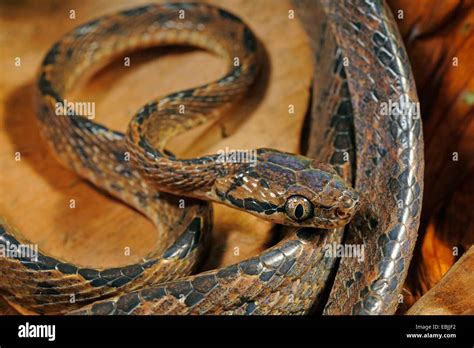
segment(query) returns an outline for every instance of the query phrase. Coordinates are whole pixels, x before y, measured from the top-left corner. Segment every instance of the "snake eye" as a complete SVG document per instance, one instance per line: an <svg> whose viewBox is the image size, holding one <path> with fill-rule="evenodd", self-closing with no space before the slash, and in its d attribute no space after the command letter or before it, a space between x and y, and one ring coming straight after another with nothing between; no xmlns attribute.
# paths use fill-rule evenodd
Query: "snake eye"
<svg viewBox="0 0 474 348"><path fill-rule="evenodd" d="M313 215L313 206L310 201L306 198L302 196L291 196L286 202L285 206L285 210L288 216L292 219L297 221L301 221L306 219Z"/></svg>

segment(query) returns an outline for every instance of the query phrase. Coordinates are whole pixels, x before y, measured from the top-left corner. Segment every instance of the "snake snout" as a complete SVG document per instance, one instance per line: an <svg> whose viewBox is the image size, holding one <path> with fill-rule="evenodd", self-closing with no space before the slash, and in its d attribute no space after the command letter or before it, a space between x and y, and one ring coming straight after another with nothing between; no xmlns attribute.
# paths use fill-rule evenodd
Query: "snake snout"
<svg viewBox="0 0 474 348"><path fill-rule="evenodd" d="M344 219L349 219L355 214L359 207L360 203L360 198L359 194L355 190L351 190L344 193L343 197L341 198L339 207L336 210L336 214L339 218Z"/></svg>

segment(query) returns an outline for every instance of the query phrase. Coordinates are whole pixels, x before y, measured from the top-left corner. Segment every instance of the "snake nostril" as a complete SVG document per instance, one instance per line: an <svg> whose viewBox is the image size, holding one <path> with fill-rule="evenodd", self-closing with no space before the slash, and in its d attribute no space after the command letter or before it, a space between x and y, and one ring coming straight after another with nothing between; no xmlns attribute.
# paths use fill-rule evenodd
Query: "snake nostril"
<svg viewBox="0 0 474 348"><path fill-rule="evenodd" d="M337 208L336 211L336 215L340 218L344 218L348 216L347 212L344 210L340 208Z"/></svg>

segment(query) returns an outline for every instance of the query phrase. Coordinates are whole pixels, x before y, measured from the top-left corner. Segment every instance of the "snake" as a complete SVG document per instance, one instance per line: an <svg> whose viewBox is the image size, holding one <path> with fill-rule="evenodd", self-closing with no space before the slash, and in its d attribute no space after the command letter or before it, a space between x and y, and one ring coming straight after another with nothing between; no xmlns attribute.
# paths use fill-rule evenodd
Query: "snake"
<svg viewBox="0 0 474 348"><path fill-rule="evenodd" d="M307 314L328 298L324 313L350 310L354 314L374 314L392 312L405 277L416 234L422 190L422 138L419 119L400 114L393 115L375 125L369 123L378 115L367 96L381 98L389 91L407 93L416 101L410 70L401 70L406 60L397 32L385 3L368 1L347 1L337 5L324 0L318 3L325 35L333 35L335 40L321 40L319 45L332 45L334 55L325 55L319 63L333 73L319 75L322 86L337 87L338 93L323 93L316 87L312 106L318 101L320 114L312 113L310 121L324 120L326 132L311 146L311 156L296 155L266 148L257 149L254 162L220 161L217 155L185 159L178 158L165 148L171 138L221 116L248 93L258 76L262 61L259 42L249 27L238 17L223 9L203 3L168 3L147 5L104 16L77 27L54 44L45 57L38 73L36 104L40 132L60 162L99 188L139 211L155 224L160 244L139 262L121 267L101 269L60 260L41 251L34 259L20 256L0 258L0 292L11 303L40 314ZM151 100L134 115L125 134L105 127L79 114L57 116L55 107L91 66L99 67L130 51L160 45L186 45L208 50L228 62L228 71L220 80ZM223 204L285 227L288 232L280 242L250 259L218 269L195 274L206 254L212 225L212 203ZM360 32L371 34L369 47L382 44L376 32L384 38L383 53L390 52L399 60L388 66L387 59L374 58L381 64L367 66L381 75L380 91L366 87L365 80L373 77L362 60L346 67L341 61L354 40L367 50L365 44L346 27L347 19L339 16L346 11L362 20L354 25ZM346 232L348 240L359 237L369 248L369 262L354 265L352 260L342 259L332 288L330 283L336 271L337 259L321 252L328 242L341 242ZM0 244L8 249L29 243L15 227L0 219ZM401 82L393 87L391 78L385 76L389 67ZM377 20L378 28L371 27L367 13ZM339 154L349 152L349 160L341 161ZM403 190L416 189L416 199ZM392 264L395 251L402 263ZM362 14L364 6L373 11ZM386 286L391 275L397 278ZM330 121L329 114L339 110ZM348 231L343 228L351 221Z"/></svg>
<svg viewBox="0 0 474 348"><path fill-rule="evenodd" d="M411 106L418 104L417 92L408 56L391 10L384 0L313 1L307 0L293 0L309 38L314 57L315 80L313 86L312 112L309 123L308 154L319 157L333 165L348 178L352 178L353 184L363 195L360 209L346 230L333 237L326 236L327 242L332 242L364 246L365 256L363 263L352 257L345 257L329 266L325 279L331 283L325 293L324 303L320 307L320 313L327 315L369 315L394 314L404 299L402 293L418 232L423 196L424 154L422 121L420 115ZM382 110L391 100L397 103L388 113ZM334 51L333 58L324 53ZM345 161L343 154L348 154L349 161ZM327 127L318 127L322 122Z"/></svg>

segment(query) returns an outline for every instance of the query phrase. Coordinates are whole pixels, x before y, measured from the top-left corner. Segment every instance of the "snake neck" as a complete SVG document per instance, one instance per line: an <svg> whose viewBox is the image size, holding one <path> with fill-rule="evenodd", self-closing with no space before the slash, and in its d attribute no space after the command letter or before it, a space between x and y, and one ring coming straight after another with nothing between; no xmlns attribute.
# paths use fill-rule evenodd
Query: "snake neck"
<svg viewBox="0 0 474 348"><path fill-rule="evenodd" d="M147 152L136 151L132 155L133 166L137 169L150 187L158 191L162 191L194 198L217 201L218 197L215 191L215 184L216 180L225 180L236 176L240 173L247 171L253 164L247 163L228 161L222 161L220 155L216 154L190 159L181 159L177 158L165 150L159 151L155 149L153 153L153 157Z"/></svg>

